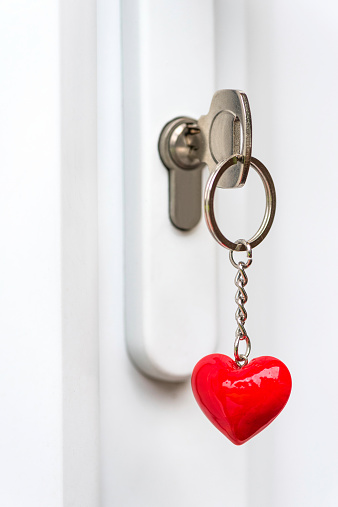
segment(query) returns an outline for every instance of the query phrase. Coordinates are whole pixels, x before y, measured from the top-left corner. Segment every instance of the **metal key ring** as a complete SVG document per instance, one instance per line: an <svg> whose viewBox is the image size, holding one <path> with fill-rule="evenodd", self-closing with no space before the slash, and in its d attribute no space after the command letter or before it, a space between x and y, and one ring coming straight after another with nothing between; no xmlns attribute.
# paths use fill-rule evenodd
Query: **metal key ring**
<svg viewBox="0 0 338 507"><path fill-rule="evenodd" d="M227 160L219 163L215 171L211 173L206 185L204 197L204 205L206 222L210 232L219 244L228 249L235 251L245 251L246 247L240 243L235 243L227 239L220 230L217 224L214 211L214 197L218 182L227 169L241 161L244 158L240 155L234 155ZM276 194L274 184L271 175L267 169L258 159L251 157L250 165L254 168L261 178L264 186L266 198L266 206L264 216L261 224L255 235L247 241L253 248L260 244L269 232L274 219L276 207Z"/></svg>

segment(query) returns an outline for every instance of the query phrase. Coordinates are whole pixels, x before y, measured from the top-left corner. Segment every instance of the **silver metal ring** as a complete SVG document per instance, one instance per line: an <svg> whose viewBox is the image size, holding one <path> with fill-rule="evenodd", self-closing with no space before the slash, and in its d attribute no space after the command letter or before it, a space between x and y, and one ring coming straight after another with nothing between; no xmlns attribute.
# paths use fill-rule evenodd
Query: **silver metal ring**
<svg viewBox="0 0 338 507"><path fill-rule="evenodd" d="M206 222L210 232L219 244L228 249L235 251L246 251L245 245L241 243L234 243L226 238L220 230L217 224L214 211L214 197L218 182L227 169L236 164L244 158L240 155L235 155L228 159L218 164L215 171L211 173L207 182L204 197L204 205ZM274 219L276 207L276 194L274 184L271 175L267 169L258 159L251 157L250 165L254 168L261 178L264 186L266 198L266 206L264 216L261 224L258 230L254 236L247 241L253 249L264 240L270 229Z"/></svg>
<svg viewBox="0 0 338 507"><path fill-rule="evenodd" d="M247 262L245 263L241 261L238 263L236 263L233 257L233 252L235 251L231 250L229 252L229 258L231 263L235 268L240 270L248 268L251 265L252 261L252 249L250 243L243 239L236 240L236 244L240 244L244 245L247 251Z"/></svg>
<svg viewBox="0 0 338 507"><path fill-rule="evenodd" d="M249 337L246 335L242 336L237 336L235 340L234 346L234 350L235 360L238 365L240 365L240 362L245 361L245 364L247 364L249 355L250 355L251 349L251 343ZM242 340L246 340L246 350L244 354L238 354L239 344Z"/></svg>

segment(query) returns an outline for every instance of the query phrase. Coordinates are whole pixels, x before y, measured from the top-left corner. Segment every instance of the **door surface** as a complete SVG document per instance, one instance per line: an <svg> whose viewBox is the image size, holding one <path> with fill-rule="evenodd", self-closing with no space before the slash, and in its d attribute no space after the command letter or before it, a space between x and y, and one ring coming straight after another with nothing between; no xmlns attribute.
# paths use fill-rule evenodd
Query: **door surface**
<svg viewBox="0 0 338 507"><path fill-rule="evenodd" d="M335 163L338 70L337 3L298 1L162 0L114 0L38 1L12 0L1 4L1 172L1 365L1 471L0 504L9 507L149 507L222 506L259 507L335 506L337 502L337 381L335 373L335 268L338 178ZM153 158L167 186L167 173L157 156L157 133L167 120L182 114L197 117L206 113L214 91L225 88L243 90L249 97L253 123L253 155L262 160L274 178L277 194L277 215L269 235L255 251L249 274L248 329L252 342L252 356L273 355L287 363L293 377L293 390L286 409L267 429L242 447L235 447L208 422L193 399L189 382L169 383L148 379L134 367L127 354L124 293L126 262L125 182L133 169L125 164L127 151L140 149L130 142L130 113L135 114L135 136L143 137L150 105L146 93L154 78L159 85L156 103L158 122L142 147L142 156ZM233 237L251 237L264 212L264 191L252 170L243 190L218 192L217 202L220 225ZM234 273L226 251L218 247L214 288L218 298L214 329L218 351L232 356L235 326ZM187 72L191 73L191 93L181 89L183 67L180 46L187 60ZM169 45L174 46L180 66L177 76L161 74L174 64ZM167 66L151 61L155 44L157 55L166 55ZM131 87L143 101L125 102ZM197 227L206 228L203 219Z"/></svg>

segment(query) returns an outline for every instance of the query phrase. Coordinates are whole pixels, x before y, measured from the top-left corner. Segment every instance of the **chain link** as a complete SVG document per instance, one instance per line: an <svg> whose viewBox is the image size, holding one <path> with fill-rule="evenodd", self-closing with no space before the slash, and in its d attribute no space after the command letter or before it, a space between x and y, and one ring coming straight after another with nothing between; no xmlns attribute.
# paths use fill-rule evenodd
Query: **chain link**
<svg viewBox="0 0 338 507"><path fill-rule="evenodd" d="M245 305L248 299L247 293L244 287L248 284L248 278L245 271L252 263L252 250L250 244L246 241L241 239L236 241L237 244L242 244L246 247L247 253L247 262L245 263L241 261L237 263L234 261L232 249L229 253L230 260L233 266L238 270L235 279L235 283L237 290L235 297L235 300L238 307L235 314L235 318L238 326L235 335L234 352L236 364L241 367L244 366L248 363L248 359L251 349L251 343L245 328L245 323L247 319L247 312L244 305ZM244 354L239 354L239 346L241 341L246 341L246 349Z"/></svg>

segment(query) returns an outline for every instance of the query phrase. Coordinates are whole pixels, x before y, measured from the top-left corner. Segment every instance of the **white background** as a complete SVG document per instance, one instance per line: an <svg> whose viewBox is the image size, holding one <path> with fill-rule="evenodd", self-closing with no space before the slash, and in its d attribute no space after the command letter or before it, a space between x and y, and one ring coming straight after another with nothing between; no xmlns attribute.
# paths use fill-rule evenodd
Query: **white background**
<svg viewBox="0 0 338 507"><path fill-rule="evenodd" d="M243 89L249 97L253 120L253 153L272 171L277 191L277 216L269 236L255 251L249 274L248 328L253 344L252 355L276 355L290 367L294 389L286 409L269 428L242 447L235 447L211 426L195 404L188 384L169 385L144 378L131 364L125 350L123 296L124 271L123 234L123 183L121 49L120 4L112 0L28 0L3 1L0 7L1 86L0 103L0 221L1 225L0 386L0 504L6 507L147 507L224 506L263 507L334 506L337 502L337 400L335 314L337 277L335 267L338 177L334 152L337 136L338 36L337 32L338 8L333 1L188 1L170 3L180 25L190 22L179 18L190 9L207 9L213 17L200 21L200 37L204 37L203 24L213 22L214 46L214 89L229 88ZM221 219L230 236L247 237L255 230L262 211L263 190L253 174L243 190L218 195ZM219 250L219 351L232 355L234 328L234 273L225 251ZM196 79L203 79L203 69L199 68L198 54L191 50L188 57L196 60ZM145 20L152 3L147 0L140 2ZM156 1L160 15L168 3ZM206 113L204 105L190 113L194 115Z"/></svg>

